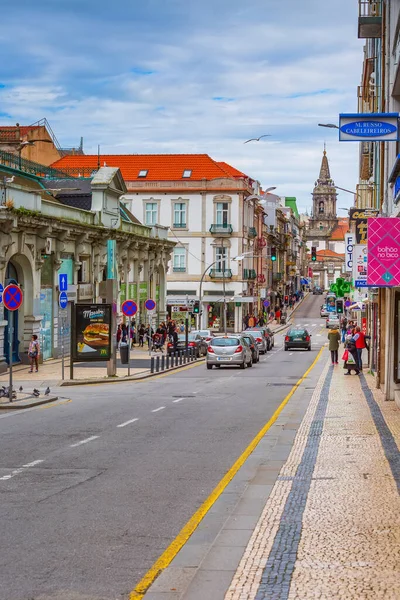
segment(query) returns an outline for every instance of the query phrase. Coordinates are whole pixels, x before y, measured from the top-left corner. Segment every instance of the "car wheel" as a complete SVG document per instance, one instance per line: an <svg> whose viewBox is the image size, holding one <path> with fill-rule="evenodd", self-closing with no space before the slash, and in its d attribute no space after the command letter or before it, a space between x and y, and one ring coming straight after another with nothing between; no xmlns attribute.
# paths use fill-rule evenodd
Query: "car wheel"
<svg viewBox="0 0 400 600"><path fill-rule="evenodd" d="M253 365L253 360L252 358L248 364L247 362L247 367L251 368Z"/></svg>
<svg viewBox="0 0 400 600"><path fill-rule="evenodd" d="M309 346L307 350L310 351L311 351L311 346Z"/></svg>
<svg viewBox="0 0 400 600"><path fill-rule="evenodd" d="M288 351L288 347L286 345L284 348L285 351Z"/></svg>
<svg viewBox="0 0 400 600"><path fill-rule="evenodd" d="M241 370L245 369L246 363L245 365L245 361L242 361L244 362L240 364L240 369L243 369Z"/></svg>
<svg viewBox="0 0 400 600"><path fill-rule="evenodd" d="M220 367L221 369L221 365L215 365L215 367L219 369Z"/></svg>
<svg viewBox="0 0 400 600"><path fill-rule="evenodd" d="M212 369L213 365L209 364L207 364L207 369L210 370Z"/></svg>

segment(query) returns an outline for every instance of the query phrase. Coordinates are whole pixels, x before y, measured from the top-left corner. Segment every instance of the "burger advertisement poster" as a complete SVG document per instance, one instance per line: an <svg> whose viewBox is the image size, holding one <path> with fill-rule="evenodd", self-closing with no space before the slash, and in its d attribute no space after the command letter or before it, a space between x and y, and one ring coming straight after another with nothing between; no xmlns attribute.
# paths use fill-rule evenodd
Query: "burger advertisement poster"
<svg viewBox="0 0 400 600"><path fill-rule="evenodd" d="M110 360L111 354L111 305L107 304L99 304L89 305L77 304L75 307L75 331L73 348L74 352L73 361L106 361Z"/></svg>

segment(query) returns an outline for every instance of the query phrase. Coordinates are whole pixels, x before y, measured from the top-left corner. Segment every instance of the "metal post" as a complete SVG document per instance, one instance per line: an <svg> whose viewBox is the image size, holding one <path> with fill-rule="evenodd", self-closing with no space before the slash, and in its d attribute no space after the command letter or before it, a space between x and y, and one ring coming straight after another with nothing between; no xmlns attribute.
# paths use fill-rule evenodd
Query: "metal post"
<svg viewBox="0 0 400 600"><path fill-rule="evenodd" d="M156 372L159 372L160 368L160 358L158 355L156 358Z"/></svg>
<svg viewBox="0 0 400 600"><path fill-rule="evenodd" d="M170 356L168 353L166 356L166 369L169 369L170 365Z"/></svg>
<svg viewBox="0 0 400 600"><path fill-rule="evenodd" d="M226 312L226 294L225 275L226 263L225 258L225 254L223 254L222 270L223 288L223 328L224 334L226 337L227 333ZM222 248L224 251L224 241L222 238Z"/></svg>
<svg viewBox="0 0 400 600"><path fill-rule="evenodd" d="M128 320L128 376L130 376L130 355L131 337L131 318L129 315Z"/></svg>
<svg viewBox="0 0 400 600"><path fill-rule="evenodd" d="M179 353L179 365L182 365L183 363L183 353L181 350Z"/></svg>
<svg viewBox="0 0 400 600"><path fill-rule="evenodd" d="M13 383L12 376L12 366L13 362L12 355L13 328L13 311L10 310L8 313L8 324L9 346L9 402L12 402Z"/></svg>
<svg viewBox="0 0 400 600"><path fill-rule="evenodd" d="M65 360L64 345L65 325L65 318L61 316L61 341L62 361L62 380L64 380L65 376Z"/></svg>
<svg viewBox="0 0 400 600"><path fill-rule="evenodd" d="M150 364L150 369L151 373L154 373L154 357L151 357Z"/></svg>
<svg viewBox="0 0 400 600"><path fill-rule="evenodd" d="M164 353L161 357L161 369L162 371L165 370L165 357Z"/></svg>
<svg viewBox="0 0 400 600"><path fill-rule="evenodd" d="M200 311L198 316L199 318L197 325L196 324L197 329L202 329L202 318L201 318L203 313L202 302L202 285L205 277L209 269L216 264L217 260L208 265L207 267L204 271L202 275L200 280L199 297L199 309Z"/></svg>
<svg viewBox="0 0 400 600"><path fill-rule="evenodd" d="M70 380L73 380L73 361L74 351L75 329L75 304L73 301L71 304L71 319L70 340Z"/></svg>

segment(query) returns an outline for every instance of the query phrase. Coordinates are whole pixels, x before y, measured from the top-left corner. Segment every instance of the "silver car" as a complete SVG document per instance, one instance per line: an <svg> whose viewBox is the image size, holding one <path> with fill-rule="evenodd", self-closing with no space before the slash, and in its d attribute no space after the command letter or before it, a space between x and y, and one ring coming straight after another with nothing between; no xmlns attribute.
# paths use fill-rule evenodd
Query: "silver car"
<svg viewBox="0 0 400 600"><path fill-rule="evenodd" d="M252 327L254 328L249 328L245 331L252 334L256 341L260 354L265 354L271 348L270 344L269 335L266 327Z"/></svg>
<svg viewBox="0 0 400 600"><path fill-rule="evenodd" d="M326 328L339 329L340 327L340 320L337 314L338 313L330 312L328 317L326 320Z"/></svg>
<svg viewBox="0 0 400 600"><path fill-rule="evenodd" d="M207 369L212 369L213 365L219 368L223 365L230 365L239 366L242 370L247 366L252 368L253 362L251 350L247 342L241 335L237 336L215 337L209 342L206 359Z"/></svg>

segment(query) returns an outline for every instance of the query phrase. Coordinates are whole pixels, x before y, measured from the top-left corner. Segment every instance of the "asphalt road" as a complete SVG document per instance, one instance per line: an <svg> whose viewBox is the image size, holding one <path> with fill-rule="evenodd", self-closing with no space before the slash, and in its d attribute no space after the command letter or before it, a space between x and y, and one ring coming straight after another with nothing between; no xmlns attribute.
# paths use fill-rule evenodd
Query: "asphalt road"
<svg viewBox="0 0 400 600"><path fill-rule="evenodd" d="M276 336L276 347L250 369L243 371L229 368L207 371L204 364L142 382L95 385L78 388L61 388L64 396L57 404L0 416L0 600L101 600L126 599L135 585L169 544L270 417L296 382L310 365L327 336L319 314L322 296L309 296L296 311L296 323L307 324L312 333L313 348L311 352L299 350L283 352L282 334Z"/></svg>

